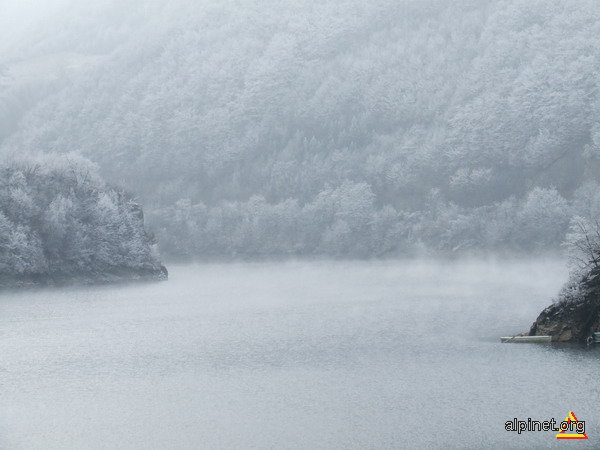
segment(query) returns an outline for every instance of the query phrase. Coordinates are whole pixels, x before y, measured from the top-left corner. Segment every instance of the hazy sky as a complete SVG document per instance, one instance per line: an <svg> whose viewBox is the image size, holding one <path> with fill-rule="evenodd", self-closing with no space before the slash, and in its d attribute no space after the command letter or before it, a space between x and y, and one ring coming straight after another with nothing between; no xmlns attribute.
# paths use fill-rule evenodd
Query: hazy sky
<svg viewBox="0 0 600 450"><path fill-rule="evenodd" d="M0 50L4 51L9 46L14 45L15 39L21 39L45 21L51 20L56 13L71 0L0 0Z"/></svg>

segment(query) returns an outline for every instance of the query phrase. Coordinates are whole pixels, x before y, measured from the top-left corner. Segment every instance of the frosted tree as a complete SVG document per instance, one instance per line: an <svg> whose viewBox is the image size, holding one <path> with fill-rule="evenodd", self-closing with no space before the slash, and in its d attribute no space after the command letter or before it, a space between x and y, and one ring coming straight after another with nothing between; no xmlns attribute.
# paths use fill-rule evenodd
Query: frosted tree
<svg viewBox="0 0 600 450"><path fill-rule="evenodd" d="M102 280L111 277L148 276L164 277L164 271L153 248L155 244L150 234L145 230L141 208L130 196L105 184L98 175L94 166L79 157L56 157L51 155L4 163L0 168L0 284L14 282L49 282L77 277L85 277L91 280Z"/></svg>
<svg viewBox="0 0 600 450"><path fill-rule="evenodd" d="M596 219L587 219L576 215L570 222L569 231L566 236L565 243L572 266L582 272L588 271L594 268L600 267L600 222Z"/></svg>
<svg viewBox="0 0 600 450"><path fill-rule="evenodd" d="M154 0L151 6L107 0L91 6L73 2L25 38L6 45L0 55L0 154L76 151L97 163L108 180L139 196L166 252L178 257L332 253L349 256L404 252L419 240L434 252L507 248L518 251L555 249L563 239L571 214L585 215L580 188L600 175L600 102L597 95L600 4L597 0L473 1L343 0L285 2L274 11L264 0L201 2ZM16 177L6 209L27 215L30 207ZM340 199L346 183L365 187L349 210ZM429 192L440 192L436 204L430 203ZM373 201L363 202L367 188Z"/></svg>

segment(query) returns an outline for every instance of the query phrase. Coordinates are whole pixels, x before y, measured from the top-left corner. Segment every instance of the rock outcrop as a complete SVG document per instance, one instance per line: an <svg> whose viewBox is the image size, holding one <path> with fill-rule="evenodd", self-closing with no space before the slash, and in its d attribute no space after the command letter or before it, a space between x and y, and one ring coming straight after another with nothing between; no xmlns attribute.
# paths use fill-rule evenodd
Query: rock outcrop
<svg viewBox="0 0 600 450"><path fill-rule="evenodd" d="M89 161L72 157L66 158L46 156L0 165L0 288L16 288L26 286L107 283L131 280L165 280L169 275L160 261L154 236L145 229L142 208L130 195L103 182L96 169Z"/></svg>
<svg viewBox="0 0 600 450"><path fill-rule="evenodd" d="M113 268L100 272L88 271L84 271L76 273L72 272L54 272L38 274L8 275L4 274L0 274L0 290L5 289L14 289L34 287L53 287L73 285L94 285L111 284L134 281L163 281L168 279L168 271L164 265L158 265L153 267L141 268L134 269L125 267L121 268Z"/></svg>
<svg viewBox="0 0 600 450"><path fill-rule="evenodd" d="M600 331L600 268L596 267L578 281L569 287L565 288L561 294L559 301L551 305L542 311L530 329L529 335L533 336L550 335L554 342L585 342L593 332Z"/></svg>

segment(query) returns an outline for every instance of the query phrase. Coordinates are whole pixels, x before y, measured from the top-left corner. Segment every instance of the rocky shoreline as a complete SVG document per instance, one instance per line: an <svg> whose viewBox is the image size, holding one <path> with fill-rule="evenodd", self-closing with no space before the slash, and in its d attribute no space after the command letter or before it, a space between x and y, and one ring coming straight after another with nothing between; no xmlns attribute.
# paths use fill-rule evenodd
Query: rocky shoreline
<svg viewBox="0 0 600 450"><path fill-rule="evenodd" d="M137 269L129 268L116 268L106 271L91 273L82 272L78 273L67 273L59 272L39 274L16 275L0 275L0 290L4 290L41 287L53 287L77 285L97 285L122 283L136 281L164 281L168 279L168 271L165 266L161 265L157 267Z"/></svg>
<svg viewBox="0 0 600 450"><path fill-rule="evenodd" d="M528 334L530 336L551 336L553 342L586 342L593 333L600 331L600 268L596 267L578 281L571 290L565 289L561 295L560 300L544 309L532 325Z"/></svg>

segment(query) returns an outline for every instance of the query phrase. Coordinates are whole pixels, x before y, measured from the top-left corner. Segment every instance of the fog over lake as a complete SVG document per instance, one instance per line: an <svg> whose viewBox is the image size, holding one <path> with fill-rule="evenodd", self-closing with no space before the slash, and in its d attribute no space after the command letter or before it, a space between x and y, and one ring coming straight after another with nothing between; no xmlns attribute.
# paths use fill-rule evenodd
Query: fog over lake
<svg viewBox="0 0 600 450"><path fill-rule="evenodd" d="M600 25L600 0L115 0L0 0L0 449L297 449L562 448L555 432L511 432L504 426L513 420L560 421L572 412L587 426L578 447L600 448Z"/></svg>
<svg viewBox="0 0 600 450"><path fill-rule="evenodd" d="M504 423L514 418L561 419L572 409L586 423L589 440L577 445L594 447L600 433L597 348L499 344L499 336L527 330L536 315L556 293L568 275L563 260L536 260L520 261L471 260L438 262L424 261L238 263L171 266L170 282L107 287L84 287L4 293L0 299L0 447L20 449L41 448L450 448L511 448L560 446L552 432L511 433L504 430Z"/></svg>

